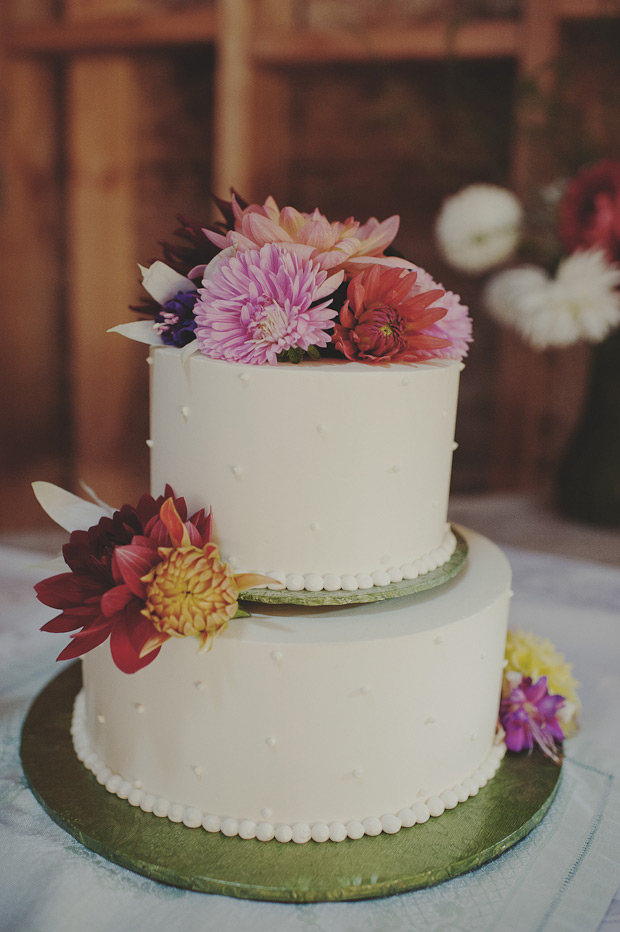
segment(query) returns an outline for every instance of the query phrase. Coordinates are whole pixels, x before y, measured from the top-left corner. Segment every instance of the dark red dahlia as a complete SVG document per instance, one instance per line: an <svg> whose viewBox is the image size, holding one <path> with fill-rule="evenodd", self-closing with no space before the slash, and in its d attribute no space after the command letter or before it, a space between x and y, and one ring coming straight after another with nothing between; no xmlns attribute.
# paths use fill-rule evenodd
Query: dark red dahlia
<svg viewBox="0 0 620 932"><path fill-rule="evenodd" d="M70 571L42 580L35 587L38 600L62 612L43 626L41 630L59 633L72 632L70 642L58 656L58 660L74 659L93 649L110 637L110 649L115 663L124 672L134 672L152 661L159 651L155 650L141 657L142 650L153 634L152 624L142 613L144 602L131 583L137 571L148 572L157 555L157 547L170 545L169 534L160 517L161 507L167 499L172 498L180 519L187 526L191 542L198 545L208 542L211 532L211 519L201 510L188 520L185 499L175 497L172 489L168 485L164 494L156 499L145 493L135 507L126 504L111 517L104 517L92 528L72 532L69 541L63 548L63 556ZM140 552L141 567L123 565L122 555L132 548L132 554Z"/></svg>
<svg viewBox="0 0 620 932"><path fill-rule="evenodd" d="M582 169L569 183L559 209L559 235L564 246L570 253L579 248L601 247L611 261L620 261L620 162L610 159L604 159L589 167Z"/></svg>

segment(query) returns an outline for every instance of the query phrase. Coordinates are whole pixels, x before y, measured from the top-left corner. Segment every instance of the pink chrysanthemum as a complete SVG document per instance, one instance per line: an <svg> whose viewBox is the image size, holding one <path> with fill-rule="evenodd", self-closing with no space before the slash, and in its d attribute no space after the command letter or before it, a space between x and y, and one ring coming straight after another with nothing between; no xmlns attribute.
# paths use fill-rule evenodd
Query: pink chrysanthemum
<svg viewBox="0 0 620 932"><path fill-rule="evenodd" d="M440 300L430 306L439 305L446 310L446 315L428 328L428 333L438 337L442 337L450 340L450 347L438 350L429 350L426 354L427 358L436 357L458 359L463 359L468 355L469 344L472 340L472 321L466 305L462 304L459 296L449 291L445 291ZM443 285L436 282L428 272L418 266L414 266L417 276L413 289L413 293L422 293L439 289L443 290Z"/></svg>
<svg viewBox="0 0 620 932"><path fill-rule="evenodd" d="M329 330L336 312L327 299L343 280L343 272L328 276L316 260L314 251L304 247L292 251L271 242L258 249L249 249L220 262L211 278L204 280L195 309L197 322L196 335L201 352L213 358L252 364L277 363L277 355L297 347L305 351L311 346L324 347L330 342Z"/></svg>
<svg viewBox="0 0 620 932"><path fill-rule="evenodd" d="M398 231L399 217L395 215L382 222L373 217L362 225L351 217L343 222L330 222L317 208L311 213L301 212L292 207L279 208L273 197L268 197L264 205L252 204L242 209L233 194L232 204L235 220L235 228L224 235L209 230L204 231L211 241L222 248L234 245L241 251L258 248L268 243L279 243L288 249L297 244L311 247L317 251L317 260L322 267L331 270L341 268L358 271L356 266L365 256L383 256L383 251L390 245Z"/></svg>

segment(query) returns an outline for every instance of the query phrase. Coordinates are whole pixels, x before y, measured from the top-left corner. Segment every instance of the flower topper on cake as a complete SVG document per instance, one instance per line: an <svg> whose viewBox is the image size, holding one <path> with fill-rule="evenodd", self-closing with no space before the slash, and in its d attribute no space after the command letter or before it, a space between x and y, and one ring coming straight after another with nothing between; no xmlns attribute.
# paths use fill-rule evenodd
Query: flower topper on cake
<svg viewBox="0 0 620 932"><path fill-rule="evenodd" d="M506 665L503 681L499 720L505 735L506 747L511 751L532 750L535 744L556 763L561 761L560 743L576 731L579 702L576 689L577 684L572 675L572 667L548 640L520 630L509 630L506 649Z"/></svg>
<svg viewBox="0 0 620 932"><path fill-rule="evenodd" d="M351 217L343 222L331 222L317 209L307 214L290 207L280 208L271 196L262 204L248 204L233 192L231 203L216 199L225 220L206 230L182 217L176 234L189 245L181 247L163 243L164 261L156 261L143 271L143 285L150 298L134 310L151 315L149 319L121 325L112 330L142 342L182 347L184 356L198 351L212 358L251 364L268 364L327 356L372 364L420 362L432 358L463 359L471 339L471 318L457 295L447 291L419 266L388 252L400 224L396 215L380 223L375 217L361 225Z"/></svg>
<svg viewBox="0 0 620 932"><path fill-rule="evenodd" d="M115 665L124 672L133 673L152 662L163 644L172 637L197 637L201 650L210 646L214 635L225 630L231 618L248 615L238 608L239 592L252 587L277 582L269 577L248 573L235 574L220 558L217 547L211 540L212 518L203 509L188 517L185 499L176 497L169 485L157 500L145 493L136 506L124 505L120 510L95 506L42 481L33 484L40 503L51 517L71 532L69 541L63 548L63 558L69 570L41 581L35 587L39 601L62 612L43 626L42 630L70 634L71 640L56 659L75 659L110 639L110 649ZM98 521L86 530L75 529L75 520L91 520L99 514Z"/></svg>

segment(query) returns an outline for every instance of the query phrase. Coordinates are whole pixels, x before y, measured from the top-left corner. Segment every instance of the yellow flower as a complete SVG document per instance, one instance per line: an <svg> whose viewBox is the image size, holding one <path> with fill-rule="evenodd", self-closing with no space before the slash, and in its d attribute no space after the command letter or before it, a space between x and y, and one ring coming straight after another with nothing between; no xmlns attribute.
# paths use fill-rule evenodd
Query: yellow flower
<svg viewBox="0 0 620 932"><path fill-rule="evenodd" d="M166 635L176 637L195 636L199 638L203 647L209 644L214 634L224 630L237 611L238 588L235 578L227 564L221 563L216 545L210 542L203 548L189 546L177 548L160 548L159 553L162 558L142 580L146 584L147 596L142 614L151 620L156 630Z"/></svg>
<svg viewBox="0 0 620 932"><path fill-rule="evenodd" d="M515 629L508 632L506 651L507 668L506 673L515 673L530 677L535 683L542 675L547 677L549 694L563 696L566 704L560 711L559 715L564 733L568 736L577 730L577 718L581 707L577 692L578 683L572 674L572 666L548 639L539 637L530 632L526 632L520 629Z"/></svg>

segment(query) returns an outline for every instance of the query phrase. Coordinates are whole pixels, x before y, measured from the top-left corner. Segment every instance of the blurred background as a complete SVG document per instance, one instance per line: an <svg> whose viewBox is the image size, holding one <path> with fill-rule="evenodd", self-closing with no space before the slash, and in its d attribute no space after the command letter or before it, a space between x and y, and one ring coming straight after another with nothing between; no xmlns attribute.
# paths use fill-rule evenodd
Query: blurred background
<svg viewBox="0 0 620 932"><path fill-rule="evenodd" d="M475 181L509 186L527 202L536 191L599 157L620 157L620 3L615 0L149 0L3 0L0 46L0 260L2 404L0 408L0 528L7 534L50 527L30 492L29 482L42 477L78 492L80 479L113 505L135 500L148 485L148 382L145 347L105 331L136 316L127 308L141 299L137 262L147 265L160 255L159 240L171 238L179 212L204 224L217 218L209 194L227 197L232 186L248 200L262 203L268 195L308 212L317 207L331 219L402 216L396 248L464 298L473 310L475 339L462 380L453 485L455 495L535 492L552 500L557 466L584 405L590 350L582 346L537 352L483 312L480 280L448 268L441 258L432 230L444 197Z"/></svg>

